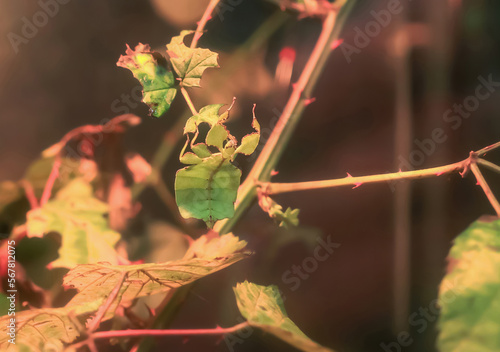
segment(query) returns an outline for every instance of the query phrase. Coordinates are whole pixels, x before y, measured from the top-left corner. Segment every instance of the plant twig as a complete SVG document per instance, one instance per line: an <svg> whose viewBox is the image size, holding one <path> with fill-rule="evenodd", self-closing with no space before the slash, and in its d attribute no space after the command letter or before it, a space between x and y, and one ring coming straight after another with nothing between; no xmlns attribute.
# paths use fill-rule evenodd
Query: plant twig
<svg viewBox="0 0 500 352"><path fill-rule="evenodd" d="M220 327L212 329L171 329L161 330L157 329L123 330L114 330L97 332L93 334L93 339L104 339L120 337L133 337L156 336L185 336L208 335L214 335L218 336L233 333L248 327L250 323L244 322L228 328L222 328Z"/></svg>
<svg viewBox="0 0 500 352"><path fill-rule="evenodd" d="M219 3L221 1L219 0L211 0L204 13L201 19L198 23L196 31L195 31L193 39L191 43L190 48L196 48L198 41L203 34L206 23L212 18L212 14L215 9Z"/></svg>
<svg viewBox="0 0 500 352"><path fill-rule="evenodd" d="M499 166L488 161L480 158L478 158L477 161L478 164L483 166L495 172L500 173L500 166Z"/></svg>
<svg viewBox="0 0 500 352"><path fill-rule="evenodd" d="M500 219L500 204L494 195L491 189L484 178L476 163L471 163L470 168L476 178L476 179L478 183L482 188L498 216Z"/></svg>
<svg viewBox="0 0 500 352"><path fill-rule="evenodd" d="M39 207L38 201L35 195L33 187L31 183L27 180L22 180L21 183L24 189L26 198L27 198L30 205L31 209L35 209Z"/></svg>
<svg viewBox="0 0 500 352"><path fill-rule="evenodd" d="M90 334L91 339L95 338L93 332L98 328L104 316L109 309L113 302L117 296L128 274L127 272L123 272L120 277L116 285L111 292L106 301L99 309L96 314L96 315L89 325L88 329L88 333Z"/></svg>
<svg viewBox="0 0 500 352"><path fill-rule="evenodd" d="M496 149L500 148L500 141L496 143L495 143L480 150L476 152L477 156L482 156L486 154L486 153L495 149Z"/></svg>
<svg viewBox="0 0 500 352"><path fill-rule="evenodd" d="M270 183L266 185L266 193L271 195L307 190L331 188L350 185L359 186L362 184L386 182L392 182L397 180L414 179L437 176L463 170L469 162L469 158L463 161L449 165L413 171L399 172L376 175L354 177L350 176L344 178L318 181L314 181L294 183Z"/></svg>
<svg viewBox="0 0 500 352"><path fill-rule="evenodd" d="M184 87L181 87L180 89L183 96L190 110L193 115L197 115L198 113L187 91Z"/></svg>
<svg viewBox="0 0 500 352"><path fill-rule="evenodd" d="M41 206L45 205L50 198L51 196L53 187L56 180L59 175L59 171L61 164L61 158L59 155L55 158L51 172L45 186L42 196L40 200L40 206Z"/></svg>

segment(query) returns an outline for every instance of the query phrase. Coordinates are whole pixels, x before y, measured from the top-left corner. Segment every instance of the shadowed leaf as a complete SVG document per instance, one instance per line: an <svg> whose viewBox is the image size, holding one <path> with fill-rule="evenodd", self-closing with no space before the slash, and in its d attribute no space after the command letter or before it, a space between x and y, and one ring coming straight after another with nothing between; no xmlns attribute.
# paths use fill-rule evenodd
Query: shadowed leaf
<svg viewBox="0 0 500 352"><path fill-rule="evenodd" d="M176 95L177 91L173 74L166 66L166 64L161 63L157 60L160 56L156 57L148 44L139 43L133 51L127 44L126 55L120 56L117 66L126 68L130 70L143 87L143 102L149 106L151 115L159 117L169 110L170 106Z"/></svg>
<svg viewBox="0 0 500 352"><path fill-rule="evenodd" d="M0 318L0 350L5 351L24 351L28 352L49 351L63 351L63 343L70 343L80 336L79 324L84 326L85 317L96 311L102 302L93 300L89 302L85 302L81 305L69 307L48 309L36 309L17 312L15 318L16 327L15 340L15 344L9 343L8 327L11 317L7 316Z"/></svg>
<svg viewBox="0 0 500 352"><path fill-rule="evenodd" d="M238 284L234 289L238 307L241 313L251 326L255 327L272 334L298 349L304 351L331 352L332 350L321 346L310 339L299 329L287 315L283 303L279 290L277 286L261 286L246 281Z"/></svg>
<svg viewBox="0 0 500 352"><path fill-rule="evenodd" d="M108 211L108 206L104 203L93 197L91 185L79 179L75 179L57 193L56 197L41 208L32 210L27 215L27 232L29 237L41 237L50 232L58 232L62 238L62 243L59 253L59 258L52 263L52 267L65 267L69 268L75 265L103 261L117 263L117 256L114 246L120 238L120 234L110 229L104 216Z"/></svg>
<svg viewBox="0 0 500 352"><path fill-rule="evenodd" d="M500 350L500 288L500 220L483 218L475 222L455 239L449 257L450 265L449 272L442 281L439 294L439 304L441 308L441 315L439 321L440 336L437 342L440 352L492 352Z"/></svg>

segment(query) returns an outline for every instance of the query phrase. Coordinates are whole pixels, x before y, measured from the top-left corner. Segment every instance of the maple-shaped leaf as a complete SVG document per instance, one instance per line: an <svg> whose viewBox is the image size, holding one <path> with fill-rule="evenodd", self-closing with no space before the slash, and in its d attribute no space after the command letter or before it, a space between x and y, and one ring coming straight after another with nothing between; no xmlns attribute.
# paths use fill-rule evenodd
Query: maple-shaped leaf
<svg viewBox="0 0 500 352"><path fill-rule="evenodd" d="M200 256L162 263L131 265L124 266L104 264L105 263L95 264L79 265L68 272L63 281L66 287L76 288L79 292L70 302L67 306L79 305L87 301L107 297L116 286L120 286L117 297L106 315L108 319L119 304L128 305L136 298L164 292L190 283L224 268L249 256L250 252L243 252L244 243L235 238L235 243L231 243L230 249L227 244L229 237L225 237L221 239L217 238L213 239L208 244L200 245L197 252ZM217 257L211 255L218 252L214 248L219 248Z"/></svg>
<svg viewBox="0 0 500 352"><path fill-rule="evenodd" d="M59 258L52 263L52 267L65 267L70 268L78 264L92 263L103 261L118 263L117 254L113 247L120 238L120 234L110 229L106 218L104 217L108 211L108 205L95 198L94 199L91 185L80 179L75 179L57 193L54 199L46 203L43 207L29 211L27 215L27 233L29 237L41 237L50 232L56 232L61 235L62 243L59 252Z"/></svg>
<svg viewBox="0 0 500 352"><path fill-rule="evenodd" d="M261 286L246 281L238 284L234 289L238 307L240 312L250 325L272 334L300 350L314 352L331 352L332 350L321 346L307 337L287 315L279 290L277 286Z"/></svg>
<svg viewBox="0 0 500 352"><path fill-rule="evenodd" d="M79 328L85 325L85 318L97 310L102 302L100 301L89 301L77 306L47 309L34 309L17 312L15 317L6 315L0 319L0 350L5 351L35 352L56 351L64 351L63 343L70 343L80 336ZM9 335L10 331L11 318L14 320L14 333ZM13 338L14 344L9 342Z"/></svg>
<svg viewBox="0 0 500 352"><path fill-rule="evenodd" d="M117 66L126 68L130 70L143 87L143 102L149 106L151 115L159 117L169 110L170 106L176 95L177 91L174 76L168 67L166 62L160 54L152 52L150 46L146 44L139 43L133 51L127 44L126 55L120 56Z"/></svg>
<svg viewBox="0 0 500 352"><path fill-rule="evenodd" d="M438 302L441 307L441 313L438 324L440 332L438 340L438 347L440 352L493 352L500 351L500 219L491 217L484 217L471 225L454 240L454 244L449 255L449 268L447 274L441 283Z"/></svg>
<svg viewBox="0 0 500 352"><path fill-rule="evenodd" d="M218 54L207 49L196 48L194 49L187 47L184 43L185 36L191 34L193 31L182 31L180 35L172 38L171 42L167 46L167 52L170 57L170 61L176 73L179 77L181 81L181 85L185 87L200 87L200 83L203 72L208 68L215 68L219 67L217 62Z"/></svg>
<svg viewBox="0 0 500 352"><path fill-rule="evenodd" d="M241 177L241 171L231 163L238 154L251 154L258 145L260 136L260 127L254 115L252 125L256 132L243 137L240 147L235 137L231 135L224 124L228 117L229 110L219 115L220 103L203 107L198 114L191 117L186 123L184 132L188 137L180 156L180 161L185 164L192 165L178 171L176 175L175 188L176 201L181 215L185 218L195 218L204 220L209 228L212 228L216 221L226 218L234 216L234 203L236 199ZM204 143L196 143L199 132L199 126L203 123L209 125L210 129L207 134ZM189 144L192 152L185 152Z"/></svg>

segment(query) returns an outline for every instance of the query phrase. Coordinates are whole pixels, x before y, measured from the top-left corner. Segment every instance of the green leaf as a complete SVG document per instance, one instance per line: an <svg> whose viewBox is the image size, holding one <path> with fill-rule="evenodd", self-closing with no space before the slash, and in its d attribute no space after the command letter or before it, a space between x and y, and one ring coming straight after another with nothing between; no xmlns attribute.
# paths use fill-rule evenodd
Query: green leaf
<svg viewBox="0 0 500 352"><path fill-rule="evenodd" d="M59 253L59 258L52 263L52 267L65 267L69 268L75 265L103 261L117 263L117 255L114 247L121 235L110 229L104 216L108 211L108 205L93 197L92 186L80 179L75 179L57 193L56 198L48 202L41 208L32 210L27 215L27 232L29 237L40 237L50 232L58 232L62 238L62 243Z"/></svg>
<svg viewBox="0 0 500 352"><path fill-rule="evenodd" d="M181 214L185 218L195 218L204 220L210 228L216 222L214 221L234 216L234 203L236 198L241 176L241 171L230 163L229 159L224 159L220 153L217 153L208 158L203 159L202 163L195 165L189 166L178 171L176 175L175 186L175 191L176 201Z"/></svg>
<svg viewBox="0 0 500 352"><path fill-rule="evenodd" d="M92 300L77 306L48 309L36 309L17 312L15 318L16 329L15 338L15 344L11 344L8 339L10 339L8 326L12 317L6 316L0 318L0 350L7 351L24 351L28 352L63 351L64 348L63 343L70 343L80 336L79 326L85 325L85 318L98 309L102 301Z"/></svg>
<svg viewBox="0 0 500 352"><path fill-rule="evenodd" d="M146 44L139 43L133 51L127 44L126 55L120 56L117 66L126 68L130 70L143 87L143 102L149 106L151 115L159 117L169 110L170 106L176 95L177 91L173 74L168 68L165 63L161 62L161 55L152 52L150 46Z"/></svg>
<svg viewBox="0 0 500 352"><path fill-rule="evenodd" d="M116 298L106 316L109 318L118 304L128 305L136 298L168 291L173 288L178 288L222 269L247 257L251 254L242 250L247 243L230 234L229 236L213 239L207 243L205 240L195 242L195 247L189 256L185 259L156 264L157 263L124 266L104 264L94 264L80 265L70 271L64 278L64 286L75 288L80 292L69 302L68 306L79 305L87 301L107 296L120 283L122 275L126 275Z"/></svg>
<svg viewBox="0 0 500 352"><path fill-rule="evenodd" d="M167 44L167 52L170 56L170 60L175 71L181 80L181 84L185 87L200 87L200 83L203 72L208 68L215 68L219 67L217 62L218 54L213 52L208 49L199 49L201 48L191 49L184 44L184 37L193 31L182 31L180 35L172 38L170 44Z"/></svg>
<svg viewBox="0 0 500 352"><path fill-rule="evenodd" d="M321 346L307 337L295 324L287 315L279 290L277 286L261 286L246 281L238 284L234 289L238 307L240 312L250 325L272 334L298 349L305 351L310 351L327 352L332 350Z"/></svg>
<svg viewBox="0 0 500 352"><path fill-rule="evenodd" d="M500 350L500 290L500 219L484 218L475 222L455 239L453 247L450 252L449 259L450 263L448 273L442 281L439 294L439 303L441 307L441 315L439 321L440 334L438 340L438 347L441 352L492 352Z"/></svg>

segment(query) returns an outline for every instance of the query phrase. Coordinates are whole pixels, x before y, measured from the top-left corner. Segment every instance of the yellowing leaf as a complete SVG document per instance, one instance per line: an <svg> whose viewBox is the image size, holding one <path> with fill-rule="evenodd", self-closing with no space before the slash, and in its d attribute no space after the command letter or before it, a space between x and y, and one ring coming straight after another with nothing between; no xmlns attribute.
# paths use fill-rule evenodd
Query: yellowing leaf
<svg viewBox="0 0 500 352"><path fill-rule="evenodd" d="M208 68L212 67L214 68L218 67L218 54L213 52L208 49L199 49L201 48L191 49L184 44L184 37L193 31L182 31L180 35L172 38L170 44L167 44L167 52L170 56L170 60L175 71L181 80L181 84L186 87L200 87L200 83L203 72Z"/></svg>
<svg viewBox="0 0 500 352"><path fill-rule="evenodd" d="M293 346L294 347L303 351L331 352L332 350L321 346L307 337L295 324L287 315L279 290L276 286L261 286L246 281L238 284L234 289L238 307L241 313L251 326L255 327L272 334Z"/></svg>
<svg viewBox="0 0 500 352"><path fill-rule="evenodd" d="M161 55L153 53L149 45L140 43L133 50L127 45L126 55L120 56L117 66L129 69L140 83L143 87L143 102L147 104L150 108L150 112L154 117L159 117L165 113L169 108L176 95L177 91L173 74L168 68L165 63L161 62Z"/></svg>
<svg viewBox="0 0 500 352"><path fill-rule="evenodd" d="M65 267L69 268L79 264L107 261L113 263L117 263L117 255L114 247L121 235L110 229L104 216L108 210L108 206L104 203L93 197L91 186L80 179L75 179L57 193L56 198L48 202L41 208L32 210L27 215L27 232L29 237L41 237L50 232L58 232L62 238L62 243L59 253L59 258L52 263L52 267Z"/></svg>
<svg viewBox="0 0 500 352"><path fill-rule="evenodd" d="M97 310L102 301L95 301L85 302L81 305L69 307L48 309L38 309L28 310L16 313L15 318L16 329L15 332L15 344L11 344L8 340L12 338L9 334L10 330L9 327L11 316L6 315L0 319L0 350L5 351L24 351L28 352L63 351L63 343L72 343L80 334L78 323L85 326L85 318Z"/></svg>
<svg viewBox="0 0 500 352"><path fill-rule="evenodd" d="M218 246L216 238L211 246L223 248L219 251L220 256L215 257L208 255L198 258L193 258L154 264L127 265L123 266L104 264L92 264L80 265L71 270L64 278L64 286L76 288L79 292L70 302L68 306L79 305L92 299L107 297L117 285L121 286L120 290L108 313L107 318L119 304L126 305L131 303L135 298L167 291L172 288L178 288L222 269L249 256L250 253L242 251L245 243L236 238L235 243L231 243L230 247L222 244ZM126 279L121 283L124 274ZM210 250L213 254L216 251Z"/></svg>
<svg viewBox="0 0 500 352"><path fill-rule="evenodd" d="M500 351L500 222L498 218L490 219L484 218L475 222L455 239L453 247L450 252L450 268L448 273L441 283L439 295L439 303L441 307L441 313L439 321L440 334L438 340L438 347L441 352L493 352Z"/></svg>
<svg viewBox="0 0 500 352"><path fill-rule="evenodd" d="M208 235L204 235L192 243L189 248L184 257L184 259L196 258L209 259L224 257L233 253L239 252L245 248L248 242L242 240L230 233L218 237L212 238Z"/></svg>

